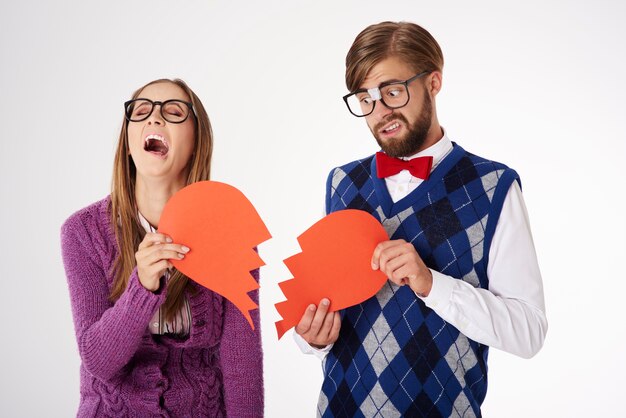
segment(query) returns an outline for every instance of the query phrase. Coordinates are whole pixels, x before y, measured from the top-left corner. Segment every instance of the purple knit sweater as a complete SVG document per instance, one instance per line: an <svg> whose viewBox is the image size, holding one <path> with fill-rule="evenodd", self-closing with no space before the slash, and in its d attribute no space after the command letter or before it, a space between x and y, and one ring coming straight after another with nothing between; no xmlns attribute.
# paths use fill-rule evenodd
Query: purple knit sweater
<svg viewBox="0 0 626 418"><path fill-rule="evenodd" d="M69 289L79 352L81 359L79 417L153 417L157 416L186 417L263 417L263 396L262 353L258 310L251 312L256 331L252 331L246 320L234 305L220 296L194 283L198 292L188 294L192 317L191 335L184 341L151 334L148 327L151 317L165 299L165 291L155 294L145 289L140 283L135 269L130 277L127 289L114 304L109 301L113 278L110 271L117 254L117 247L109 216L110 199L108 197L77 212L66 221L61 229L62 251ZM252 273L258 281L258 270ZM258 295L256 291L253 297L258 302Z"/></svg>

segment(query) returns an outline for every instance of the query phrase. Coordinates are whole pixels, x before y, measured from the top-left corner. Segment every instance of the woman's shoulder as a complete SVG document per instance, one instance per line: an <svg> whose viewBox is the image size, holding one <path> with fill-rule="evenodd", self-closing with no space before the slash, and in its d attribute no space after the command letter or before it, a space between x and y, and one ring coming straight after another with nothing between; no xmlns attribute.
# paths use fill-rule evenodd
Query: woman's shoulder
<svg viewBox="0 0 626 418"><path fill-rule="evenodd" d="M106 196L106 197L83 208L75 212L67 218L63 225L62 230L73 226L76 224L82 224L84 225L94 223L102 223L102 221L109 222L110 204L111 201L110 196Z"/></svg>
<svg viewBox="0 0 626 418"><path fill-rule="evenodd" d="M101 238L105 239L113 234L110 223L110 205L111 201L110 195L79 210L74 213L66 219L61 228L61 236L63 241L71 236L90 236L97 235Z"/></svg>

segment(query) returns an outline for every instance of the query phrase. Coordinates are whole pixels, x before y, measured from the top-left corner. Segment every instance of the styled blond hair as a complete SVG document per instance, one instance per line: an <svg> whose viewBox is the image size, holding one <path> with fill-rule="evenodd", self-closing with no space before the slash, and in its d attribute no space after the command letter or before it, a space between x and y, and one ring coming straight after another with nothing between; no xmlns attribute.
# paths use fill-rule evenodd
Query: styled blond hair
<svg viewBox="0 0 626 418"><path fill-rule="evenodd" d="M118 247L118 255L113 266L114 282L110 297L111 301L116 301L122 295L126 288L131 274L136 265L135 254L139 244L145 235L145 231L140 223L135 195L136 168L129 153L128 134L128 122L124 119L119 137L114 161L111 194L110 220L114 231ZM189 163L189 172L186 185L199 181L209 180L213 145L213 137L211 125L207 114L199 98L189 87L185 82L179 79L159 79L150 82L136 90L132 95L132 99L138 98L139 94L148 86L159 83L171 83L180 87L189 96L195 115L189 115L195 122L195 132L194 151ZM167 296L163 306L166 319L171 319L176 312L181 308L184 301L183 294L188 282L188 278L175 269L167 285Z"/></svg>
<svg viewBox="0 0 626 418"><path fill-rule="evenodd" d="M346 57L346 71L345 75L346 85L349 91L355 91L360 87L372 67L384 60L391 57L398 57L411 66L415 73L426 71L442 71L444 62L443 56L440 46L428 31L416 24L408 22L391 22L387 21L369 26L357 35Z"/></svg>

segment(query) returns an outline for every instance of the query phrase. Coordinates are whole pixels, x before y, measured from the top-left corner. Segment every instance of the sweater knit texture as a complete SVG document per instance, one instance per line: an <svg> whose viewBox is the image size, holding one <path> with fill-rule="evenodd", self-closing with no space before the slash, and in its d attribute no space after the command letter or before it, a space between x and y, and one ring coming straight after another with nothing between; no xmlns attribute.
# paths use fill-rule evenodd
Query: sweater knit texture
<svg viewBox="0 0 626 418"><path fill-rule="evenodd" d="M475 417L481 415L480 408L487 390L487 361L488 347L468 338L426 306L408 286L398 286L389 280L375 296L343 311L340 335L324 362L324 379L318 405L318 417ZM481 288L488 288L487 268L489 248L505 196L512 182L518 180L517 174L506 166L472 155L453 143L453 149L432 172L430 177L404 198L394 204L383 180L376 177L376 162L372 156L332 170L327 183L327 213L348 208L368 211L381 222L391 239L402 239L412 243L428 267Z"/></svg>
<svg viewBox="0 0 626 418"><path fill-rule="evenodd" d="M194 283L195 291L187 293L192 315L191 334L184 340L151 334L148 328L149 320L166 298L166 288L156 294L145 289L139 281L136 268L130 276L126 290L115 303L108 301L113 282L112 267L119 252L110 220L110 198L108 197L73 214L63 225L61 231L62 251L69 289L79 354L81 358L80 375L80 402L77 417L262 417L264 405L262 355L258 309L251 313L256 331L252 330L247 321L233 304L211 291ZM258 282L258 271L251 272ZM258 291L251 296L258 302Z"/></svg>

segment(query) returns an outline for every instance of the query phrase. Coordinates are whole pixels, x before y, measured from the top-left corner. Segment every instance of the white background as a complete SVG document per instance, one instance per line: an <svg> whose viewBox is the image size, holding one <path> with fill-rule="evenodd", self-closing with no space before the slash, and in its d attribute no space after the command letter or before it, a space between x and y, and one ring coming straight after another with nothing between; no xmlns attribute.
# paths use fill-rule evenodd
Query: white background
<svg viewBox="0 0 626 418"><path fill-rule="evenodd" d="M550 328L544 348L532 361L491 350L488 392L483 408L485 417L565 417L620 416L623 412L623 383L626 373L625 278L624 164L625 150L626 5L619 1L474 1L220 2L216 1L2 1L0 8L0 219L2 274L0 281L0 417L73 416L79 400L79 363L59 245L59 226L74 211L104 197L109 191L113 153L123 114L122 105L136 87L158 77L182 77L195 90L208 110L215 132L213 179L236 185L252 200L275 238L260 247L267 266L262 269L262 317L267 417L313 417L322 377L318 359L301 355L288 334L278 342L273 323L279 318L272 304L284 299L276 284L291 277L281 260L299 251L295 237L323 215L325 179L330 168L373 153L377 148L363 121L352 117L342 103L345 54L360 29L383 20L409 20L425 26L441 44L445 58L443 90L437 99L438 114L452 139L474 153L509 164L521 174L544 282Z"/></svg>

